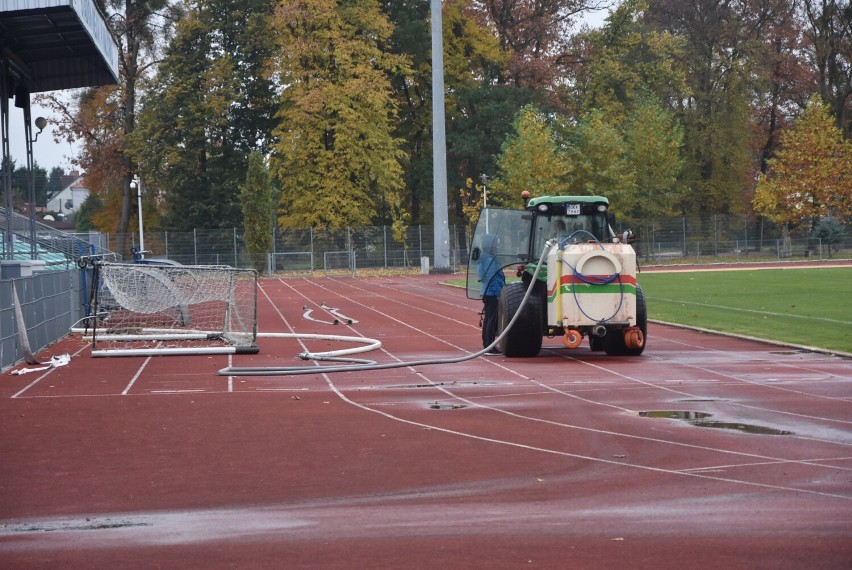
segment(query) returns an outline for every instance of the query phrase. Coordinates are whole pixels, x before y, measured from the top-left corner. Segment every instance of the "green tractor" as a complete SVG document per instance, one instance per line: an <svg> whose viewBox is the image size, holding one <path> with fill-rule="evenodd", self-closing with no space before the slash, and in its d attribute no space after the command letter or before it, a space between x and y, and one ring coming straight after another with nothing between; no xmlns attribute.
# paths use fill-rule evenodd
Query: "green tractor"
<svg viewBox="0 0 852 570"><path fill-rule="evenodd" d="M506 357L532 357L540 353L543 337L561 336L566 347L576 348L588 337L590 349L612 355L639 356L646 344L647 324L645 297L636 280L637 269L636 254L629 242L629 233L619 236L613 232L608 198L598 196L545 196L528 200L524 210L483 208L474 233L467 273L467 296L473 299L481 299L485 284L479 282L477 267L485 243L504 271L508 268L515 269L520 280L506 283L500 294L498 306L498 337L503 334L513 317L520 311L516 321L499 342L498 347ZM532 290L523 306L522 301L531 286Z"/></svg>

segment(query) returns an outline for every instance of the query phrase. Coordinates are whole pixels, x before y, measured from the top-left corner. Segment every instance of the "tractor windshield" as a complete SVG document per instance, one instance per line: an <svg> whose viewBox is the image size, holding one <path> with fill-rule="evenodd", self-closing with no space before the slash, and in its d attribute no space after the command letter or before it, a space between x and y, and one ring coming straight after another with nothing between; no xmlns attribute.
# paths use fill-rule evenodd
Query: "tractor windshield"
<svg viewBox="0 0 852 570"><path fill-rule="evenodd" d="M488 284L481 281L480 277L481 269L488 273L488 267L481 268L482 263L514 268L514 264L527 260L529 248L529 240L532 217L531 213L521 210L508 210L493 208L486 208L481 213L475 229L471 245L471 254L468 261L466 285L467 296L472 299L481 299L484 291Z"/></svg>
<svg viewBox="0 0 852 570"><path fill-rule="evenodd" d="M593 214L537 216L535 227L535 236L530 254L533 259L537 259L549 239L567 240L571 243L579 243L597 240L603 242L609 241L613 236L605 214L597 212Z"/></svg>

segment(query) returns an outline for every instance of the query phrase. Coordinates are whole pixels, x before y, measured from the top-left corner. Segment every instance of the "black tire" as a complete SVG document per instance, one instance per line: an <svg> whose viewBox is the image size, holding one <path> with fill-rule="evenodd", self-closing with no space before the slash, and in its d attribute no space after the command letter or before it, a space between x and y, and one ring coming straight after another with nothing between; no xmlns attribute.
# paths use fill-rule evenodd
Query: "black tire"
<svg viewBox="0 0 852 570"><path fill-rule="evenodd" d="M642 354L647 344L647 317L646 304L642 288L637 283L636 292L636 309L637 325L641 330L645 340L642 347L634 349L626 348L624 341L624 337L621 331L610 331L604 338L604 349L607 355L618 356L637 356Z"/></svg>
<svg viewBox="0 0 852 570"><path fill-rule="evenodd" d="M506 357L532 357L538 355L542 346L543 320L541 299L537 292L533 291L517 320L504 338L499 342L499 348ZM499 298L498 309L498 336L502 333L516 313L525 294L526 288L523 283L517 282L505 285Z"/></svg>

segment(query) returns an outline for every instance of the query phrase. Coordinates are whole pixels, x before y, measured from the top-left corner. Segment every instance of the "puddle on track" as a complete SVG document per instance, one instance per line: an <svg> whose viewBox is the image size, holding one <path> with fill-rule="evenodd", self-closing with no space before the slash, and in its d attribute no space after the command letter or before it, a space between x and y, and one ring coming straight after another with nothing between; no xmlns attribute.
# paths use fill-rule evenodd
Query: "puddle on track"
<svg viewBox="0 0 852 570"><path fill-rule="evenodd" d="M429 409L442 410L449 410L462 409L468 406L465 404L457 404L443 403L435 401L428 404Z"/></svg>
<svg viewBox="0 0 852 570"><path fill-rule="evenodd" d="M684 421L698 427L703 427L732 430L753 434L768 435L792 435L793 432L768 427L736 422L724 422L707 419L712 417L712 414L702 412L690 411L648 411L638 412L641 417L672 419Z"/></svg>

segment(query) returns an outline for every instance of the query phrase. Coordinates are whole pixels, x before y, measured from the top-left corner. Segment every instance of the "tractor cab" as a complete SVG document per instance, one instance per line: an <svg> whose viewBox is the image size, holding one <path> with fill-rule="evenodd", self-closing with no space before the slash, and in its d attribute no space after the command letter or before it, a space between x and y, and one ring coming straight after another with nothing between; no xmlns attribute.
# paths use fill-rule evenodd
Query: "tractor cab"
<svg viewBox="0 0 852 570"><path fill-rule="evenodd" d="M478 277L478 265L483 253L492 254L502 267L515 271L516 267L522 266L527 275L531 274L548 240L555 239L565 243L585 243L590 241L609 242L614 241L616 236L610 226L609 203L608 198L597 196L546 196L530 199L524 210L510 210L495 208L485 208L481 213L474 233L467 273L467 296L472 299L481 299L484 288ZM489 247L494 251L483 252L483 243L491 245L494 238L484 239L489 234L496 236L496 246ZM543 282L547 280L547 268L545 263L537 278Z"/></svg>

